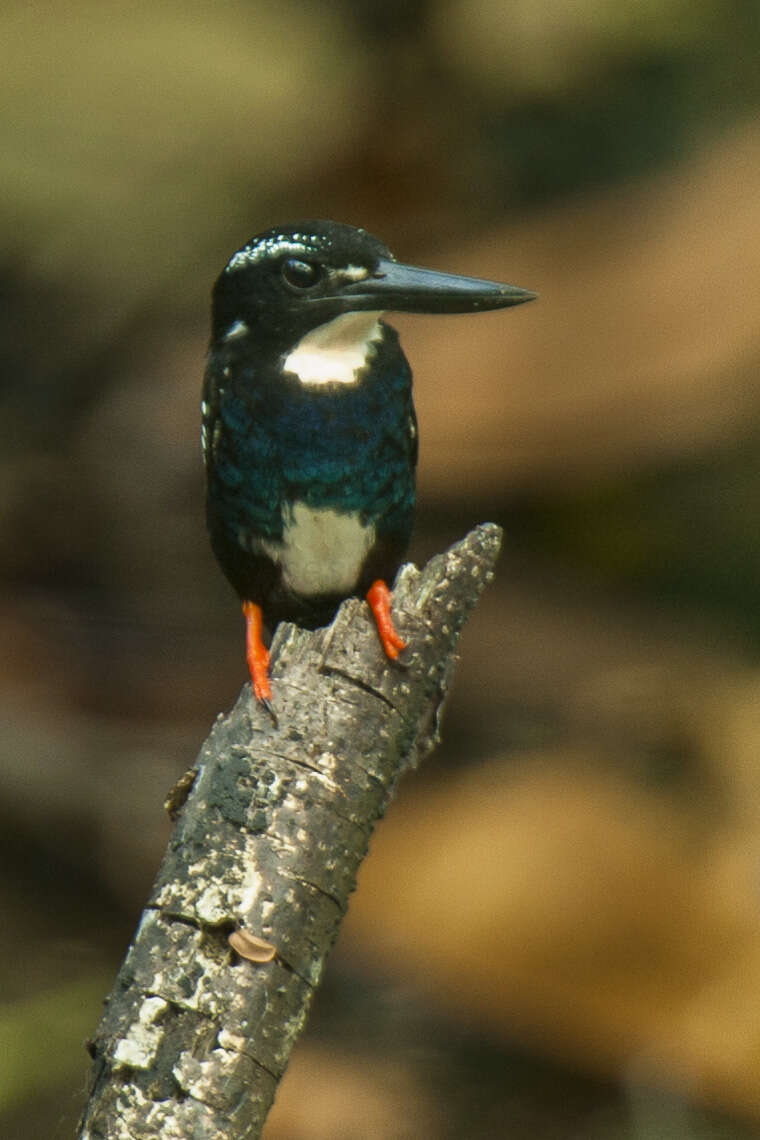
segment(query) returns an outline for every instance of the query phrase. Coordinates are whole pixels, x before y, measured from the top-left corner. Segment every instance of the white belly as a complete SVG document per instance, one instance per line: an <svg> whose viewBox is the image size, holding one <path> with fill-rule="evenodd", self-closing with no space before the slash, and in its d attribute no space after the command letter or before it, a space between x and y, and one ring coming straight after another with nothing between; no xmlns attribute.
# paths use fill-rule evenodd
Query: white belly
<svg viewBox="0 0 760 1140"><path fill-rule="evenodd" d="M282 542L262 541L264 552L281 566L284 582L292 592L305 596L338 593L349 593L355 588L363 562L374 541L376 529L371 524L363 525L357 515L339 513L329 508L313 508L302 502L295 502L286 516Z"/></svg>

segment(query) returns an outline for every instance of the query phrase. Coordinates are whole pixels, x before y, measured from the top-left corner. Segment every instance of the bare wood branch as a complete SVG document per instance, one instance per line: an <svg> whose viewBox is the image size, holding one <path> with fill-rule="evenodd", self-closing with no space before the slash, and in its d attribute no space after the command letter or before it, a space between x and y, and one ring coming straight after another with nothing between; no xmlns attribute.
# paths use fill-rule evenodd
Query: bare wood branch
<svg viewBox="0 0 760 1140"><path fill-rule="evenodd" d="M280 625L271 650L279 728L253 701L247 684L230 714L219 718L200 753L195 781L180 788L173 806L179 818L133 942L118 975L91 1047L93 1070L90 1097L81 1126L80 1140L255 1140L260 1131L334 941L374 825L383 814L402 772L419 763L438 740L441 711L451 677L459 631L493 571L502 538L499 527L485 523L421 571L404 565L394 587L394 608L399 628L410 644L408 668L386 664L364 602L347 600L329 628L309 633L290 625Z"/></svg>

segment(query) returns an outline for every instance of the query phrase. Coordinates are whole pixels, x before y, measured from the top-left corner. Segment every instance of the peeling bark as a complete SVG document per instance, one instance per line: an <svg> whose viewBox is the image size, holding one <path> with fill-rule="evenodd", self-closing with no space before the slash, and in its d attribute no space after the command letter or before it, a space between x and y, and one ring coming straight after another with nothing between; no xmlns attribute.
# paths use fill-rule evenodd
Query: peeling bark
<svg viewBox="0 0 760 1140"><path fill-rule="evenodd" d="M90 1048L93 1060L90 1096L81 1125L80 1140L255 1140L260 1131L334 941L374 825L384 812L402 772L418 764L438 740L440 716L455 662L455 649L461 627L491 576L502 538L499 527L485 523L421 571L408 564L401 569L394 590L394 615L409 644L407 668L385 662L365 604L353 598L344 603L331 627L310 633L282 623L272 645L272 676L279 727L254 702L247 684L231 713L218 719L198 758L196 779L182 781L170 803L177 823L133 942L118 975Z"/></svg>

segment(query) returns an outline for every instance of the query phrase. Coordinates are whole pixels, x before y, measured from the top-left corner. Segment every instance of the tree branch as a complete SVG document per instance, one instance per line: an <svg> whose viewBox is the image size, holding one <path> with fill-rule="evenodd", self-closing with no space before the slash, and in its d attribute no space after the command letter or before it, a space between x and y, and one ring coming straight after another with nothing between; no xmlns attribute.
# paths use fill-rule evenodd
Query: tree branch
<svg viewBox="0 0 760 1140"><path fill-rule="evenodd" d="M90 1049L93 1059L91 1092L81 1125L80 1140L256 1140L334 942L374 826L385 810L402 772L418 764L438 740L440 715L453 670L459 631L492 573L502 537L499 527L485 523L421 571L408 564L401 569L393 592L398 627L410 644L408 668L385 663L364 603L352 598L342 605L331 627L309 633L286 623L278 628L272 647L272 676L280 727L254 704L247 684L230 714L218 719L199 756L196 779L179 782L172 805L179 818L133 942L118 975Z"/></svg>

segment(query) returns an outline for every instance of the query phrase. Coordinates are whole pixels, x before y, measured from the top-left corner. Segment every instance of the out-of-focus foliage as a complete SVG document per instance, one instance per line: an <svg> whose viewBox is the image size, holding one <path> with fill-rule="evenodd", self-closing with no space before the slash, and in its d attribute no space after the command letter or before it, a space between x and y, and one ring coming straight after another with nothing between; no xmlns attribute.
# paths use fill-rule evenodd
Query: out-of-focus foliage
<svg viewBox="0 0 760 1140"><path fill-rule="evenodd" d="M372 228L403 258L537 288L539 304L474 320L398 319L415 373L422 442L417 557L431 553L486 516L505 523L509 537L501 572L467 633L443 748L382 825L309 1033L285 1083L268 1136L448 1139L746 1136L760 1123L759 698L760 301L759 20L755 0L508 0L311 2L13 3L0 11L0 370L0 619L2 623L0 959L0 1132L10 1140L70 1132L80 1103L87 1025L127 942L170 829L160 802L245 678L237 606L213 563L204 537L197 409L211 282L233 249L264 225L300 217L328 216Z"/></svg>
<svg viewBox="0 0 760 1140"><path fill-rule="evenodd" d="M74 272L74 284L110 282L115 289L109 303L119 310L147 289L180 290L183 299L197 294L196 267L230 221L240 223L251 187L260 202L280 183L308 178L313 165L323 163L323 150L344 147L357 123L361 54L356 35L347 31L339 9L300 3L258 6L238 1L105 4L84 1L62 8L52 3L6 5L0 19L6 62L0 87L7 117L0 166L4 190L1 216L5 247L20 258L28 271L47 279Z"/></svg>
<svg viewBox="0 0 760 1140"><path fill-rule="evenodd" d="M0 1020L0 1113L6 1113L27 1101L31 1101L70 1080L72 1070L71 1059L72 1042L76 1037L85 1038L91 1030L92 1019L96 1016L105 990L108 985L108 974L96 973L68 985L44 989L26 1001L5 1005Z"/></svg>

